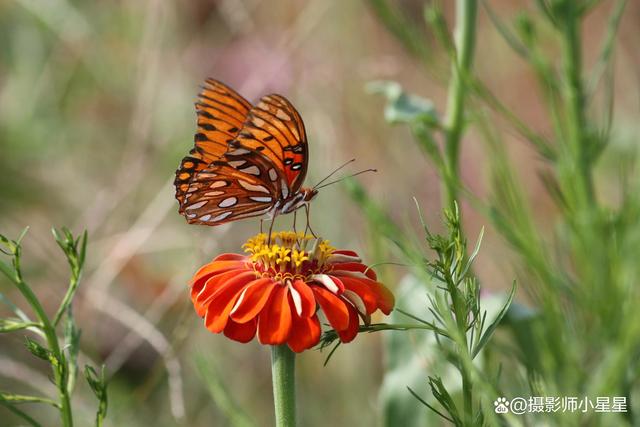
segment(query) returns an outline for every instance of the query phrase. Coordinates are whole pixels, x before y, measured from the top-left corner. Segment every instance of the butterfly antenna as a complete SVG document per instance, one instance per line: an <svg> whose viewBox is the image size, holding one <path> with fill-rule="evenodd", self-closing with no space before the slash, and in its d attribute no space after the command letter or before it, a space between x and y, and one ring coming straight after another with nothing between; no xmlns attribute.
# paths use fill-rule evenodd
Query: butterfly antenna
<svg viewBox="0 0 640 427"><path fill-rule="evenodd" d="M341 165L324 178L320 181L313 187L314 189L319 188L320 185L340 170L349 164L355 161L357 159L353 158Z"/></svg>
<svg viewBox="0 0 640 427"><path fill-rule="evenodd" d="M345 179L350 178L369 172L377 172L377 169L366 169L353 174L348 176L343 177L338 179L322 185L323 186L317 186L313 188L315 189L320 189L325 187L339 182Z"/></svg>

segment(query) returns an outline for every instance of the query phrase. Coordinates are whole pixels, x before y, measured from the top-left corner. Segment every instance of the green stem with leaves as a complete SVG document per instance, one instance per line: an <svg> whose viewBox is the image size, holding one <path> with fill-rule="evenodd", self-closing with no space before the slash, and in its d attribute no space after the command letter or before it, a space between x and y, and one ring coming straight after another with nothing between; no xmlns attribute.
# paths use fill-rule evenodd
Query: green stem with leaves
<svg viewBox="0 0 640 427"><path fill-rule="evenodd" d="M276 427L295 427L296 423L295 386L295 353L286 345L273 345L271 349L272 378Z"/></svg>
<svg viewBox="0 0 640 427"><path fill-rule="evenodd" d="M445 128L445 151L444 162L445 168L444 175L446 195L446 206L452 208L454 203L457 199L459 184L459 157L460 145L465 123L464 115L467 90L466 79L470 73L473 61L477 10L477 0L456 0L455 55L452 60L452 76L449 84L447 110Z"/></svg>
<svg viewBox="0 0 640 427"><path fill-rule="evenodd" d="M582 78L582 50L580 33L581 29L581 13L573 0L566 0L563 6L563 18L560 23L559 28L562 38L562 48L564 60L563 72L565 81L564 90L565 107L567 118L567 141L571 156L570 160L579 180L580 191L577 202L579 208L587 208L593 205L594 192L591 171L591 163L588 143L587 126L585 111L586 100Z"/></svg>
<svg viewBox="0 0 640 427"><path fill-rule="evenodd" d="M55 383L57 385L60 402L60 411L62 422L64 427L73 427L73 421L71 409L70 398L67 388L65 370L66 372L66 361L64 353L60 347L57 335L53 326L42 306L32 291L28 284L23 281L19 272L19 265L16 265L16 272L7 271L3 268L3 272L16 286L33 310L39 322L49 348L53 355L59 361L59 366L53 366L53 371Z"/></svg>

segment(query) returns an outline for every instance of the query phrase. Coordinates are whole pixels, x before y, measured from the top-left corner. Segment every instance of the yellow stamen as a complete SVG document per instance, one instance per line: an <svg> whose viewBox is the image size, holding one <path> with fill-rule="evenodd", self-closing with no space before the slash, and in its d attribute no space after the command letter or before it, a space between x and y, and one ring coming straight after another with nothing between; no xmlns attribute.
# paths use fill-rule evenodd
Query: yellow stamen
<svg viewBox="0 0 640 427"><path fill-rule="evenodd" d="M270 240L267 235L261 233L247 240L243 247L250 256L255 268L263 272L270 271L275 274L290 275L298 275L317 274L325 271L328 258L335 250L328 241L305 234L287 231L273 233Z"/></svg>

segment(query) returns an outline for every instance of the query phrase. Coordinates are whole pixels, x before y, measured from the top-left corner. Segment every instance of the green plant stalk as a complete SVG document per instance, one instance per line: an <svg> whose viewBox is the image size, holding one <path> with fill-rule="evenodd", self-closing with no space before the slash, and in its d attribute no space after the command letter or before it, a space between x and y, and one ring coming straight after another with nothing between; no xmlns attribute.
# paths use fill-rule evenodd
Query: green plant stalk
<svg viewBox="0 0 640 427"><path fill-rule="evenodd" d="M464 116L467 87L465 81L470 73L473 61L477 10L477 0L456 0L456 17L455 40L456 54L452 62L452 76L449 84L447 108L445 127L445 169L444 173L446 206L452 209L457 198L460 178L459 173L459 158L460 144L465 122Z"/></svg>
<svg viewBox="0 0 640 427"><path fill-rule="evenodd" d="M569 148L572 156L571 160L580 180L580 190L578 202L578 208L587 208L593 205L594 198L593 183L591 172L591 161L589 153L588 140L585 132L587 128L585 110L586 100L582 78L582 52L580 30L580 16L572 1L568 1L565 6L567 15L560 29L562 33L562 48L564 60L563 72L566 81L565 86L565 107L568 121L567 126Z"/></svg>
<svg viewBox="0 0 640 427"><path fill-rule="evenodd" d="M454 340L457 344L460 361L469 356L469 349L467 337L467 312L465 308L465 302L459 290L453 277L449 276L447 279L447 285L451 298L451 302L459 337L459 340ZM473 425L473 386L470 373L466 365L462 364L459 366L462 382L463 401L464 413L464 423L469 426Z"/></svg>
<svg viewBox="0 0 640 427"><path fill-rule="evenodd" d="M271 351L272 378L276 427L295 427L296 423L295 408L295 353L285 344L284 345L272 346Z"/></svg>
<svg viewBox="0 0 640 427"><path fill-rule="evenodd" d="M49 348L63 367L66 363L64 355L60 348L57 336L53 326L40 303L29 287L21 278L19 272L19 261L15 261L15 273L11 272L4 263L0 263L0 267L5 275L13 282L32 308L41 324L41 328L44 333ZM59 391L60 405L60 410L62 421L64 427L72 427L73 423L70 400L66 385L65 379L59 369L54 366L53 369L54 379Z"/></svg>

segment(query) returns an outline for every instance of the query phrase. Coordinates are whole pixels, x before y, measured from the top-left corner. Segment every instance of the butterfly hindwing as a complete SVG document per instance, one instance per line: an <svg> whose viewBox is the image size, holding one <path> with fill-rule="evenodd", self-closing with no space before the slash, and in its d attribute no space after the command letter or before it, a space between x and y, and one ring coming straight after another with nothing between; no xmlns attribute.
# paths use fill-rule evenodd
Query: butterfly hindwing
<svg viewBox="0 0 640 427"><path fill-rule="evenodd" d="M189 223L216 225L242 218L267 214L277 199L276 187L264 182L256 175L233 168L224 162L215 162L208 168L204 169L198 173L186 192L184 203L180 206L180 213L184 215Z"/></svg>

